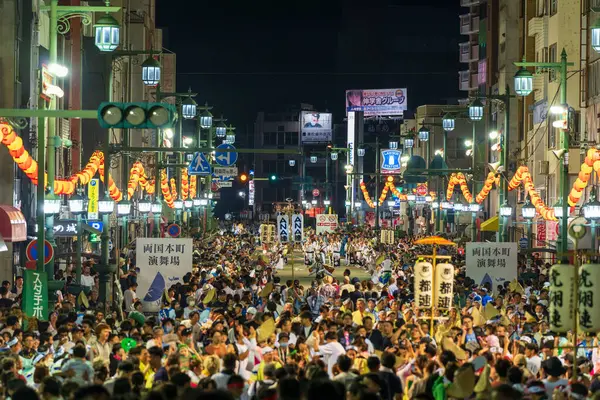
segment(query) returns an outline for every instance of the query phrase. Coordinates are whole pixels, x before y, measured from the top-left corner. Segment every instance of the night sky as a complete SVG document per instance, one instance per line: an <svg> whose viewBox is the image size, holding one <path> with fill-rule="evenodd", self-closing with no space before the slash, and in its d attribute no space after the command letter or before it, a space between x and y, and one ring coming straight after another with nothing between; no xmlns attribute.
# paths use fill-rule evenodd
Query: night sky
<svg viewBox="0 0 600 400"><path fill-rule="evenodd" d="M420 104L454 102L458 95L458 43L466 40L459 35L459 14L467 11L460 8L458 0L381 0L357 2L336 0L292 2L258 1L189 1L157 0L157 26L164 29L164 46L177 54L177 91L186 91L190 85L200 95L195 99L201 104L207 101L214 106L215 115L224 114L237 128L237 134L250 134L258 111L279 111L287 104L307 103L334 112L334 122L340 122L344 116L344 93L345 89L408 88L408 108L414 110Z"/></svg>

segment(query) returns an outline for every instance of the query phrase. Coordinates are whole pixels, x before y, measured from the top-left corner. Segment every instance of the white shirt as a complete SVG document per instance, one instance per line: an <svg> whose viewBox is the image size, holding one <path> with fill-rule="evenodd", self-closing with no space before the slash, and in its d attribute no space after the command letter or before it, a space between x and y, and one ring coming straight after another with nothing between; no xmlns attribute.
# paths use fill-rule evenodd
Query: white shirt
<svg viewBox="0 0 600 400"><path fill-rule="evenodd" d="M323 345L319 345L319 351L323 354L325 363L327 364L327 368L330 378L334 378L333 371L333 367L337 362L339 356L345 354L346 352L343 346L338 342L331 342Z"/></svg>
<svg viewBox="0 0 600 400"><path fill-rule="evenodd" d="M541 359L538 355L534 355L534 356L530 358L526 358L526 364L527 368L531 373L533 376L537 375L541 368Z"/></svg>
<svg viewBox="0 0 600 400"><path fill-rule="evenodd" d="M132 311L132 307L135 302L138 298L136 293L132 290L131 289L127 289L124 293L125 309L127 312Z"/></svg>
<svg viewBox="0 0 600 400"><path fill-rule="evenodd" d="M81 275L81 282L80 282L82 286L91 287L95 286L94 285L94 277L90 275Z"/></svg>

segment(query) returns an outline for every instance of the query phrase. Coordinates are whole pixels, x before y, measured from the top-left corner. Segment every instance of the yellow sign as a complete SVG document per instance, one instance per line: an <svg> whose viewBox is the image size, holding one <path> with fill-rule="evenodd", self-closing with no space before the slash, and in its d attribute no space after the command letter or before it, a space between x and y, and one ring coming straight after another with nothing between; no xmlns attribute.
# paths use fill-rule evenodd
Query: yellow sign
<svg viewBox="0 0 600 400"><path fill-rule="evenodd" d="M99 218L98 213L99 188L99 179L95 178L90 180L88 184L88 216L87 216L89 220L94 220Z"/></svg>

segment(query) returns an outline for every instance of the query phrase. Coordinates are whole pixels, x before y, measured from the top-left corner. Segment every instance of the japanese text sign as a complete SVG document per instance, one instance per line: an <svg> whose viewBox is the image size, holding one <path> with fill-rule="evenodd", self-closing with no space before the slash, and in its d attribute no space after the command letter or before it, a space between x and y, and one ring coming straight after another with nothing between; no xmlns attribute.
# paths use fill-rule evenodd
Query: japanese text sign
<svg viewBox="0 0 600 400"><path fill-rule="evenodd" d="M574 327L574 315L573 311L577 305L574 296L575 275L577 272L576 266L567 264L558 264L551 267L550 272L550 295L549 314L550 330L555 332L562 333L569 331Z"/></svg>
<svg viewBox="0 0 600 400"><path fill-rule="evenodd" d="M177 283L182 283L184 274L192 272L192 261L193 247L191 238L168 239L164 238L137 238L136 243L136 263L140 270L137 279L138 286L137 295L143 302L144 310L149 312L158 311L164 290Z"/></svg>
<svg viewBox="0 0 600 400"><path fill-rule="evenodd" d="M594 310L595 302L595 293L598 287L600 289L600 265L596 264L583 264L579 270L579 280L578 299L579 303L578 307L579 313L579 325L582 330L586 332L591 332L595 333L600 331L600 313L596 310Z"/></svg>
<svg viewBox="0 0 600 400"><path fill-rule="evenodd" d="M356 90L346 90L346 108L347 112L356 111L363 111L365 116L381 116L402 115L407 108L407 88L395 88L393 89L378 89Z"/></svg>
<svg viewBox="0 0 600 400"><path fill-rule="evenodd" d="M48 318L48 293L47 274L44 272L40 272L33 270L24 270L24 276L23 299L23 310L28 317L32 317L45 322Z"/></svg>
<svg viewBox="0 0 600 400"><path fill-rule="evenodd" d="M338 225L338 214L317 214L316 219L316 234L327 233L332 233L337 229Z"/></svg>
<svg viewBox="0 0 600 400"><path fill-rule="evenodd" d="M93 177L88 184L88 208L87 219L98 219L98 212L99 190L99 179Z"/></svg>
<svg viewBox="0 0 600 400"><path fill-rule="evenodd" d="M292 230L293 238L294 242L302 242L304 237L303 227L304 219L302 214L293 214L292 217Z"/></svg>
<svg viewBox="0 0 600 400"><path fill-rule="evenodd" d="M441 263L436 265L435 270L435 300L437 309L451 309L453 302L453 292L454 270L454 265L447 263Z"/></svg>
<svg viewBox="0 0 600 400"><path fill-rule="evenodd" d="M290 230L289 223L289 219L287 215L278 215L277 218L277 237L279 242L285 243L289 241Z"/></svg>
<svg viewBox="0 0 600 400"><path fill-rule="evenodd" d="M414 278L414 297L416 308L425 308L429 309L432 307L433 295L433 267L431 263L423 261L418 261L415 265L414 269L415 273Z"/></svg>
<svg viewBox="0 0 600 400"><path fill-rule="evenodd" d="M488 282L493 290L499 285L506 281L511 281L517 277L517 243L475 242L477 243L467 243L465 255L466 257L466 272L467 276L473 279L478 286Z"/></svg>
<svg viewBox="0 0 600 400"><path fill-rule="evenodd" d="M77 221L73 220L59 220L55 220L53 229L55 237L72 237L78 235L77 228Z"/></svg>

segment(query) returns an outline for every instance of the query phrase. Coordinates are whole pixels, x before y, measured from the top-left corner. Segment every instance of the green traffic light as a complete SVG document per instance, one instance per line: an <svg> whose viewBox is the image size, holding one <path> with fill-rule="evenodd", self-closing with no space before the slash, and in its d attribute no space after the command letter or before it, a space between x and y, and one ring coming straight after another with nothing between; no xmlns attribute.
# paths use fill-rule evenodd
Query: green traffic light
<svg viewBox="0 0 600 400"><path fill-rule="evenodd" d="M277 179L276 175L271 175L270 178L270 180L275 181Z"/></svg>

